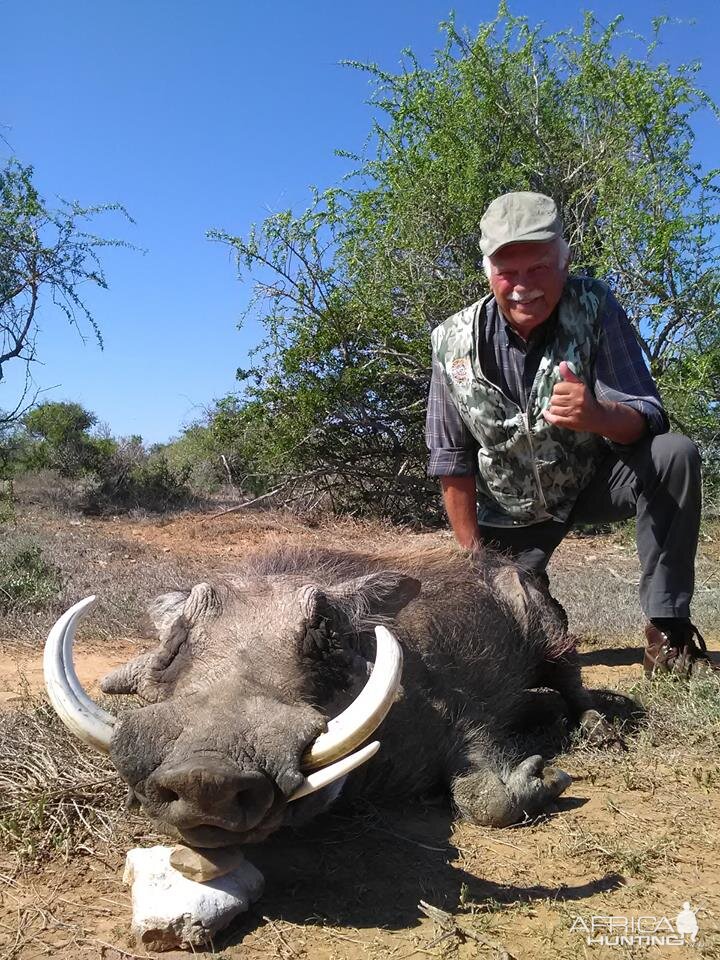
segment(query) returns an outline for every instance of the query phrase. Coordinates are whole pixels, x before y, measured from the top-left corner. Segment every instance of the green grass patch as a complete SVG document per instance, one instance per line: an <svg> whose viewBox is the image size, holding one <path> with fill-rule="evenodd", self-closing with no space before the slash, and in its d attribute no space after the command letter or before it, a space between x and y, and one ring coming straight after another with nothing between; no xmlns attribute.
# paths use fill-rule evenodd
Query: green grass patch
<svg viewBox="0 0 720 960"><path fill-rule="evenodd" d="M685 680L671 675L658 677L635 685L629 693L640 702L646 713L638 734L640 740L651 746L677 746L689 749L705 747L713 751L720 747L720 676L710 673Z"/></svg>

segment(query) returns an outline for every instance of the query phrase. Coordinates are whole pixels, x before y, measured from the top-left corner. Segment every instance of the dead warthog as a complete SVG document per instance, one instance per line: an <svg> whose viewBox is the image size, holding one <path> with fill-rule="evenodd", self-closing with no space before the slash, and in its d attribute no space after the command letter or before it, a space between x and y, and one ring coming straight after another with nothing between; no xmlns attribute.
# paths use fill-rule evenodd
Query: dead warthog
<svg viewBox="0 0 720 960"><path fill-rule="evenodd" d="M343 792L388 796L417 795L446 785L460 814L478 823L503 826L536 814L554 802L571 782L568 774L544 764L541 756L511 757L507 744L513 728L527 712L533 687L551 687L563 695L570 717L603 725L581 684L578 665L558 607L530 578L504 559L488 554L477 560L446 547L381 556L292 548L250 557L234 577L160 595L148 609L159 635L159 646L111 673L101 685L106 693L138 695L146 704L118 719L97 707L81 689L73 668L71 648L76 624L93 599L79 603L55 625L46 650L46 675L50 697L65 722L83 739L109 752L120 774L152 817L178 830L188 845L209 847L261 841L285 822L319 814Z"/></svg>

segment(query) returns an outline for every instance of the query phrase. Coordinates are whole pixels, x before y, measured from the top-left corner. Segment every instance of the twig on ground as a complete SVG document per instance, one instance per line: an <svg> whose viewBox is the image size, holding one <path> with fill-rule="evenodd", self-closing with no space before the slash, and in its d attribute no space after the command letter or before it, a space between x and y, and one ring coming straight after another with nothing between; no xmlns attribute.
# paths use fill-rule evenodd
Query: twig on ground
<svg viewBox="0 0 720 960"><path fill-rule="evenodd" d="M271 930L280 942L283 947L287 950L292 957L297 957L298 955L295 950L291 947L274 921L263 914L262 918L269 926Z"/></svg>
<svg viewBox="0 0 720 960"><path fill-rule="evenodd" d="M440 931L440 935L427 946L433 946L453 936L458 937L461 941L469 939L477 943L480 947L494 951L496 960L517 960L501 944L490 940L460 924L452 914L421 900L418 905L421 912L433 922Z"/></svg>
<svg viewBox="0 0 720 960"><path fill-rule="evenodd" d="M84 938L84 942L100 945L100 954L101 960L106 960L108 951L112 951L118 954L124 960L147 960L147 956L143 956L132 953L120 947L95 938Z"/></svg>

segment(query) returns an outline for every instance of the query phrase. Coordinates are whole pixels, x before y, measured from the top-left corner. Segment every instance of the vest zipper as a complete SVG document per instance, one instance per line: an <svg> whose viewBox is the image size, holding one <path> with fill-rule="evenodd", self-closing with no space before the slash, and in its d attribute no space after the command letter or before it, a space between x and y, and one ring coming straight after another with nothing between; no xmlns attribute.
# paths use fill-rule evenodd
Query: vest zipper
<svg viewBox="0 0 720 960"><path fill-rule="evenodd" d="M540 500L547 512L547 504L542 487L535 457L531 433L529 425L529 417L526 410L520 413L522 421L528 441L530 449L532 467L537 489L539 494Z"/></svg>

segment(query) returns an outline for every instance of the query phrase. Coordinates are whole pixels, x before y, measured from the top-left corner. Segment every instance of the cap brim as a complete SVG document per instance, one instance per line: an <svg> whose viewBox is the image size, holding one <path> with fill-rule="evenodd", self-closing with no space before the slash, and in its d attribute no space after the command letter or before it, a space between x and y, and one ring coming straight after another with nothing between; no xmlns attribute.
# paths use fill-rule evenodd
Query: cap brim
<svg viewBox="0 0 720 960"><path fill-rule="evenodd" d="M480 246L483 255L490 257L502 248L519 243L528 242L536 242L536 243L553 241L559 238L561 234L551 231L536 231L531 234L519 236L514 238L488 242L481 239Z"/></svg>

